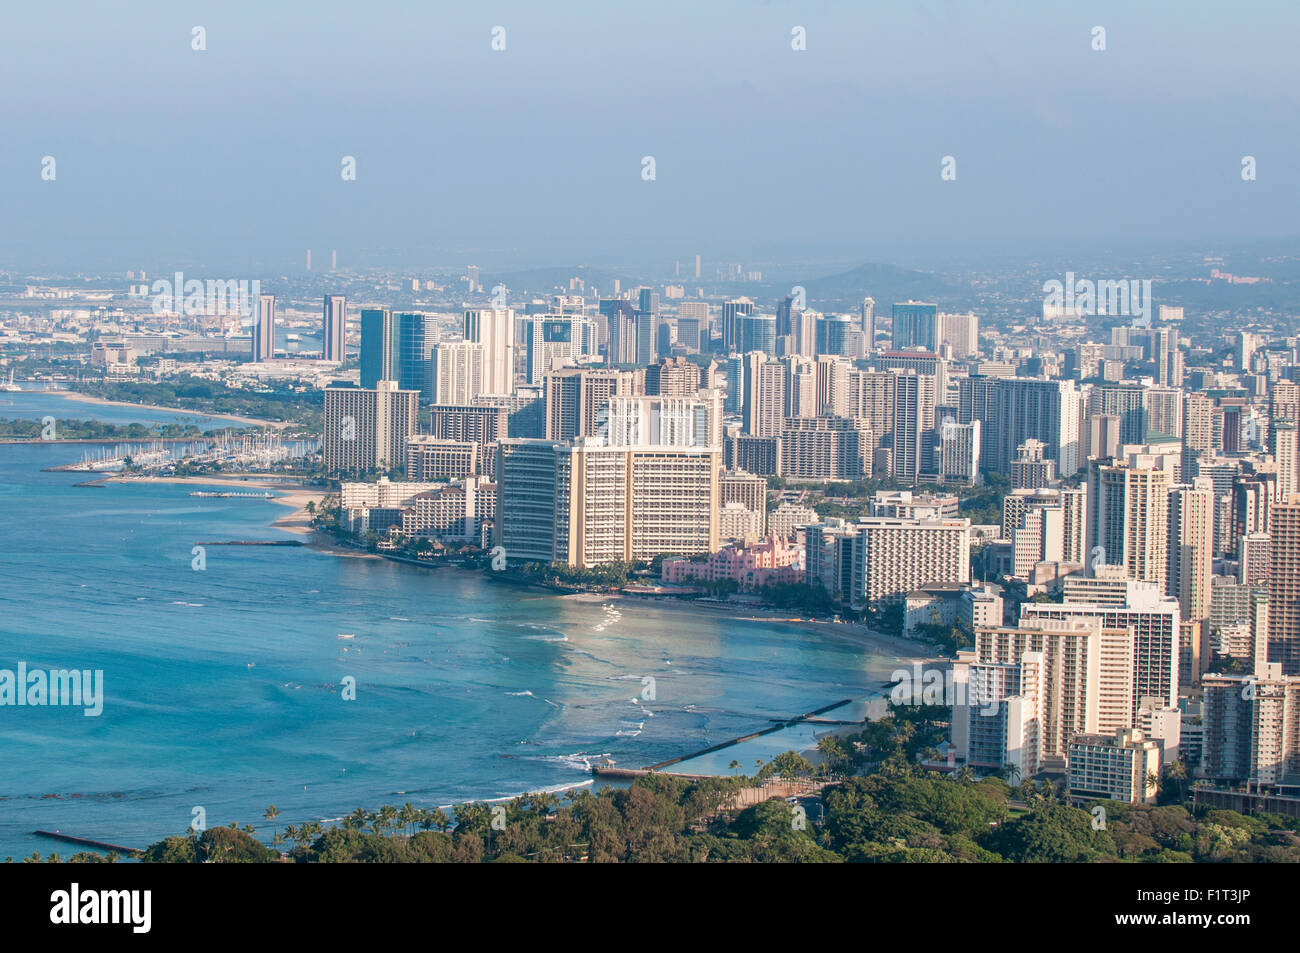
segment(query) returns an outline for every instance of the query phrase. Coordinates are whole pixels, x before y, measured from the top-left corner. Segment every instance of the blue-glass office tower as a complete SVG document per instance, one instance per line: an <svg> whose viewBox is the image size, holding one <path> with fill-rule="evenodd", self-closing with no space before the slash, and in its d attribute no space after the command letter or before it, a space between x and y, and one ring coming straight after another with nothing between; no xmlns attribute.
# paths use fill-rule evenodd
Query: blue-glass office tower
<svg viewBox="0 0 1300 953"><path fill-rule="evenodd" d="M360 354L360 382L363 389L374 389L378 380L397 380L400 363L396 336L393 330L393 315L388 309L362 309L360 319L361 331Z"/></svg>
<svg viewBox="0 0 1300 953"><path fill-rule="evenodd" d="M849 333L853 327L851 318L846 315L829 315L818 319L816 325L816 346L818 355L829 355L850 356L848 343Z"/></svg>
<svg viewBox="0 0 1300 953"><path fill-rule="evenodd" d="M922 348L929 352L936 353L939 344L938 335L937 304L910 301L905 303L896 303L892 305L893 325L892 345L894 349L911 348Z"/></svg>
<svg viewBox="0 0 1300 953"><path fill-rule="evenodd" d="M774 356L776 352L776 316L772 314L746 315L740 317L740 352L745 353L760 351L769 356Z"/></svg>
<svg viewBox="0 0 1300 953"><path fill-rule="evenodd" d="M427 363L436 342L436 327L431 319L424 313L395 313L393 322L397 341L398 364L397 379L401 390L422 390L425 384Z"/></svg>
<svg viewBox="0 0 1300 953"><path fill-rule="evenodd" d="M432 343L436 343L434 324L422 313L393 313L387 309L366 309L361 311L360 379L362 388L373 389L379 380L395 380L402 390L422 390L425 382L425 369Z"/></svg>

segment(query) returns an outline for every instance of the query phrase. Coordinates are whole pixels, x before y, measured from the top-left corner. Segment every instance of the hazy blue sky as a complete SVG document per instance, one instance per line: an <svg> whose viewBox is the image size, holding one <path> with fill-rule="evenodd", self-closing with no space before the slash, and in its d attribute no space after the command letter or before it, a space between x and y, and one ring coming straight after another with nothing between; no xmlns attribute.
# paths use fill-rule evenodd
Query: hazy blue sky
<svg viewBox="0 0 1300 953"><path fill-rule="evenodd" d="M0 22L0 267L295 267L309 246L322 264L333 247L351 264L477 262L486 267L669 261L702 252L707 260L884 260L979 246L1032 249L1039 243L1179 238L1234 239L1296 234L1300 174L1300 5L1293 2L826 2L507 2L463 4L366 2L56 2L8 6ZM939 179L943 155L957 157L957 181ZM1258 181L1241 181L1243 155L1257 157ZM356 156L357 181L341 181L343 155ZM492 26L506 27L506 51L490 49ZM207 51L191 50L191 28L205 26ZM1094 24L1106 27L1107 51L1090 48ZM57 180L40 180L44 155L57 159ZM806 27L807 51L791 50L793 26ZM640 178L644 155L656 157L656 181Z"/></svg>

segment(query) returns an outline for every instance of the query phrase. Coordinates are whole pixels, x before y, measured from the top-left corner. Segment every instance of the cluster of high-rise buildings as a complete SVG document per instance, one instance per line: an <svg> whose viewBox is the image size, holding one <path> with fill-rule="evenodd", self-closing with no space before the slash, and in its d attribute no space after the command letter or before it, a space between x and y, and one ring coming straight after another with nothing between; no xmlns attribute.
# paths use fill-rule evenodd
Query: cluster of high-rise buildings
<svg viewBox="0 0 1300 953"><path fill-rule="evenodd" d="M1072 744L1083 790L1109 776L1140 800L1151 795L1136 765L1182 757L1212 781L1276 783L1300 779L1300 720L1292 680L1300 679L1300 366L1295 339L1272 343L1241 334L1232 358L1217 364L1168 326L1114 328L1109 343L1078 342L1058 354L982 346L977 317L914 301L895 303L885 331L870 297L852 314L818 314L791 295L766 312L752 300L684 301L663 310L655 290L593 301L569 293L524 306L468 309L459 333L440 337L424 314L361 311L361 385L326 389L324 463L343 478L386 471L394 481L383 501L353 490L344 514L350 526L503 547L509 560L587 566L669 557L669 582L802 581L855 608L906 605L910 626L924 614L968 625L973 646L956 662L959 675L991 691L992 702L954 713L954 758L980 768L1070 772ZM857 515L825 519L798 497L776 502L767 479L789 486L834 487L873 478L909 488L859 500ZM999 520L973 526L957 504L994 474L1005 484Z"/></svg>

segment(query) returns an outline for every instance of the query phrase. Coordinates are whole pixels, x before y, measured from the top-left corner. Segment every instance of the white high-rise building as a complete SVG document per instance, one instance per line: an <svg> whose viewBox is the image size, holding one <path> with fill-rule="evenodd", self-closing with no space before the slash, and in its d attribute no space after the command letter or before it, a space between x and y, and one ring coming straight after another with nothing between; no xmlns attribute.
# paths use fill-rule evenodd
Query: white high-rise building
<svg viewBox="0 0 1300 953"><path fill-rule="evenodd" d="M467 341L438 343L434 348L429 364L425 390L426 399L435 404L454 405L470 405L476 395L483 393L486 361L484 345Z"/></svg>
<svg viewBox="0 0 1300 953"><path fill-rule="evenodd" d="M682 446L722 447L722 400L720 390L710 390L693 397L611 395L608 404L607 442L611 446Z"/></svg>
<svg viewBox="0 0 1300 953"><path fill-rule="evenodd" d="M1039 562L1060 563L1082 566L1085 560L1086 485L1073 489L1018 490L1003 498L1003 538L1012 542L1014 578L1029 580Z"/></svg>
<svg viewBox="0 0 1300 953"><path fill-rule="evenodd" d="M596 439L578 438L570 443L508 438L500 442L496 471L498 490L496 543L504 547L508 558L589 567L617 561L649 560L660 554L686 555L709 554L719 549L719 449L704 447L611 447Z"/></svg>
<svg viewBox="0 0 1300 953"><path fill-rule="evenodd" d="M1178 602L1164 595L1159 584L1129 579L1119 567L1106 567L1095 577L1068 577L1065 581L1065 604L1025 602L1021 607L1021 619L1047 619L1099 618L1105 628L1129 630L1133 643L1134 672L1131 710L1136 712L1141 698L1156 698L1165 706L1176 706L1179 686L1180 612Z"/></svg>
<svg viewBox="0 0 1300 953"><path fill-rule="evenodd" d="M464 318L464 340L482 345L484 354L483 365L482 393L494 395L510 395L514 390L515 358L515 321L514 310L507 308L466 310Z"/></svg>
<svg viewBox="0 0 1300 953"><path fill-rule="evenodd" d="M344 295L326 295L324 299L322 328L323 338L322 358L326 361L341 363L345 361L346 335L346 317L347 301Z"/></svg>
<svg viewBox="0 0 1300 953"><path fill-rule="evenodd" d="M598 328L594 321L577 314L550 313L527 316L522 322L523 335L526 347L525 364L525 377L530 385L537 386L541 384L547 372L588 362L598 353Z"/></svg>
<svg viewBox="0 0 1300 953"><path fill-rule="evenodd" d="M896 519L881 517L865 517L852 525L856 535L854 546L854 605L900 602L908 591L934 583L968 583L970 579L970 521L966 519Z"/></svg>
<svg viewBox="0 0 1300 953"><path fill-rule="evenodd" d="M1162 591L1167 588L1169 530L1168 520L1169 492L1172 481L1169 471L1157 468L1154 457L1138 454L1129 462L1091 467L1089 471L1090 534L1089 567L1115 565L1124 567L1133 578L1158 583Z"/></svg>
<svg viewBox="0 0 1300 953"><path fill-rule="evenodd" d="M979 350L978 338L979 330L979 319L974 313L956 314L939 313L938 319L940 330L940 343L951 346L951 359L959 361L964 361L977 354Z"/></svg>

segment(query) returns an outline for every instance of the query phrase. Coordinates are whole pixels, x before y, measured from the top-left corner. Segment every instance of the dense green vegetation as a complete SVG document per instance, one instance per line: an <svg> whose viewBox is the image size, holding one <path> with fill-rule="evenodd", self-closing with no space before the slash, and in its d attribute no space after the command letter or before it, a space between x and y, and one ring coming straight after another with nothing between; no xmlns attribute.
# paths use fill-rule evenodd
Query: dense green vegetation
<svg viewBox="0 0 1300 953"><path fill-rule="evenodd" d="M138 439L200 437L205 431L192 424L171 424L147 426L139 423L116 425L93 420L69 419L59 419L55 421L54 435L56 439ZM40 420L33 420L0 418L0 439L41 439L44 428Z"/></svg>
<svg viewBox="0 0 1300 953"><path fill-rule="evenodd" d="M1000 525L1002 521L1003 498L1011 493L1010 478L998 473L986 473L982 486L968 489L959 501L959 515L970 519L973 525Z"/></svg>
<svg viewBox="0 0 1300 953"><path fill-rule="evenodd" d="M167 381L156 383L129 381L125 382L81 381L68 385L74 390L105 399L193 410L204 413L245 416L272 421L284 421L318 431L322 425L323 392L314 390L298 391L280 387L267 392L255 392L231 388L222 383L183 375Z"/></svg>
<svg viewBox="0 0 1300 953"><path fill-rule="evenodd" d="M546 585L573 586L617 589L628 584L634 571L645 568L645 563L612 562L591 568L577 567L559 563L527 563L512 568L512 575L534 583Z"/></svg>
<svg viewBox="0 0 1300 953"><path fill-rule="evenodd" d="M1104 823L1089 809L1069 806L1048 785L1012 787L999 778L953 777L895 765L871 776L845 778L823 789L820 804L806 798L796 805L777 797L739 811L728 806L735 792L754 779L724 778L692 782L662 774L640 778L627 789L528 795L502 805L470 804L457 808L454 821L439 810L386 806L375 812L357 811L328 829L316 822L276 829L270 849L255 837L254 828L224 827L170 837L149 847L140 858L145 863L370 862L874 862L896 863L1183 862L1300 862L1300 840L1295 819L1211 809L1194 814L1182 806L1134 806L1105 801ZM72 861L101 861L96 854L77 854ZM786 766L796 768L803 759L789 752ZM273 820L280 813L271 807L265 817Z"/></svg>

